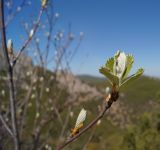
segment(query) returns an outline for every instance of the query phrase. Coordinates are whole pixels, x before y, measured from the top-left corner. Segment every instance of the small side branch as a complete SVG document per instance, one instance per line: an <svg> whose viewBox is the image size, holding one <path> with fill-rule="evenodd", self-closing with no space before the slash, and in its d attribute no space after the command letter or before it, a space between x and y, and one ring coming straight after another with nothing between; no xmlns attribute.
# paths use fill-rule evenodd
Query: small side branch
<svg viewBox="0 0 160 150"><path fill-rule="evenodd" d="M2 115L0 113L0 119L3 125L8 132L13 138L14 136L10 128L5 121Z"/></svg>

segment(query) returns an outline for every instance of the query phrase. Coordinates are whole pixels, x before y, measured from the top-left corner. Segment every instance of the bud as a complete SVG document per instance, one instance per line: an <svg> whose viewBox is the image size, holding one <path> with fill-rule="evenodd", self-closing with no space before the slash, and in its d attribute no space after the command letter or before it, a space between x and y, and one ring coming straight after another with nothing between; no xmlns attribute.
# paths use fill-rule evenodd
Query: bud
<svg viewBox="0 0 160 150"><path fill-rule="evenodd" d="M124 52L121 52L119 50L115 56L114 67L113 69L116 76L119 76L117 77L121 79L124 72L125 72L126 66L127 58Z"/></svg>
<svg viewBox="0 0 160 150"><path fill-rule="evenodd" d="M59 34L60 39L61 38L63 38L63 33L61 31Z"/></svg>
<svg viewBox="0 0 160 150"><path fill-rule="evenodd" d="M28 107L32 107L32 103L30 103L32 102L28 103Z"/></svg>
<svg viewBox="0 0 160 150"><path fill-rule="evenodd" d="M75 126L75 128L78 128L82 123L83 125L84 120L85 122L87 111L83 108L80 112L77 119Z"/></svg>
<svg viewBox="0 0 160 150"><path fill-rule="evenodd" d="M70 136L72 137L78 133L79 131L83 126L83 122L85 121L87 112L85 109L82 109L79 114L74 128L72 129L71 130L71 135Z"/></svg>
<svg viewBox="0 0 160 150"><path fill-rule="evenodd" d="M108 87L106 87L105 91L107 95L111 92L110 88Z"/></svg>
<svg viewBox="0 0 160 150"><path fill-rule="evenodd" d="M54 109L54 107L51 107L50 110L53 111Z"/></svg>
<svg viewBox="0 0 160 150"><path fill-rule="evenodd" d="M71 110L70 115L71 119L72 118L74 114Z"/></svg>
<svg viewBox="0 0 160 150"><path fill-rule="evenodd" d="M31 1L28 1L28 5L31 5L32 4Z"/></svg>
<svg viewBox="0 0 160 150"><path fill-rule="evenodd" d="M69 36L70 40L73 40L75 37L76 36L72 33L71 32Z"/></svg>
<svg viewBox="0 0 160 150"><path fill-rule="evenodd" d="M47 3L47 0L41 0L42 7L45 7Z"/></svg>
<svg viewBox="0 0 160 150"><path fill-rule="evenodd" d="M5 90L2 90L1 92L2 96L5 96Z"/></svg>
<svg viewBox="0 0 160 150"><path fill-rule="evenodd" d="M84 36L84 32L80 32L80 36L83 37Z"/></svg>
<svg viewBox="0 0 160 150"><path fill-rule="evenodd" d="M106 102L110 102L109 101L111 97L111 94L108 94L108 95L105 99Z"/></svg>
<svg viewBox="0 0 160 150"><path fill-rule="evenodd" d="M34 30L33 29L30 31L29 38L33 38L32 37L34 33Z"/></svg>
<svg viewBox="0 0 160 150"><path fill-rule="evenodd" d="M46 89L47 94L50 90L50 88L46 88Z"/></svg>
<svg viewBox="0 0 160 150"><path fill-rule="evenodd" d="M32 94L31 97L31 99L34 99L36 97L35 94Z"/></svg>
<svg viewBox="0 0 160 150"><path fill-rule="evenodd" d="M38 38L36 38L36 43L39 43L40 41L40 39Z"/></svg>
<svg viewBox="0 0 160 150"><path fill-rule="evenodd" d="M59 18L59 13L55 13L55 18Z"/></svg>
<svg viewBox="0 0 160 150"><path fill-rule="evenodd" d="M101 120L98 120L96 125L99 126L101 124Z"/></svg>
<svg viewBox="0 0 160 150"><path fill-rule="evenodd" d="M40 115L40 113L38 111L36 114L36 118L38 119Z"/></svg>
<svg viewBox="0 0 160 150"><path fill-rule="evenodd" d="M21 11L22 8L19 6L17 8L17 12Z"/></svg>
<svg viewBox="0 0 160 150"><path fill-rule="evenodd" d="M13 55L13 43L12 39L9 39L7 43L7 47L8 53L9 55Z"/></svg>
<svg viewBox="0 0 160 150"><path fill-rule="evenodd" d="M44 81L44 77L42 76L39 78L40 82L43 82Z"/></svg>

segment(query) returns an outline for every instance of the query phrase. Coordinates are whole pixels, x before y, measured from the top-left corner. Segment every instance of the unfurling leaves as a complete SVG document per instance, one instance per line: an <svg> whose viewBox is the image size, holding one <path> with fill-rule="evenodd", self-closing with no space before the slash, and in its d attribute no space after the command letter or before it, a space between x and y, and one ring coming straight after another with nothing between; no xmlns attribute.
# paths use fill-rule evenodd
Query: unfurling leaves
<svg viewBox="0 0 160 150"><path fill-rule="evenodd" d="M138 71L134 74L130 76L128 76L129 73L131 69L134 62L134 57L131 55L127 55L123 52L118 51L115 55L114 57L108 59L105 65L106 66L101 67L99 70L104 76L108 78L109 82L112 86L120 88L123 85L129 81L136 79L142 75L144 71L142 68L138 69Z"/></svg>

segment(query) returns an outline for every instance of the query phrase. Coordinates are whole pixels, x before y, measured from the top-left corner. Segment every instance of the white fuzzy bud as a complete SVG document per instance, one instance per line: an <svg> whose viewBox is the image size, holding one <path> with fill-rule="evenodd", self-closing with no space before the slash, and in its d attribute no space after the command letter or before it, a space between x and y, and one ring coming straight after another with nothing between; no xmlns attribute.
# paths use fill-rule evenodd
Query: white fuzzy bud
<svg viewBox="0 0 160 150"><path fill-rule="evenodd" d="M127 58L124 52L119 52L118 50L117 54L118 56L115 61L114 66L114 71L115 75L119 77L121 79L126 68L126 66Z"/></svg>
<svg viewBox="0 0 160 150"><path fill-rule="evenodd" d="M42 82L44 81L44 77L41 76L39 79L41 83Z"/></svg>
<svg viewBox="0 0 160 150"><path fill-rule="evenodd" d="M59 13L55 13L55 18L59 18Z"/></svg>
<svg viewBox="0 0 160 150"><path fill-rule="evenodd" d="M36 43L39 43L40 41L40 39L38 38L36 38Z"/></svg>
<svg viewBox="0 0 160 150"><path fill-rule="evenodd" d="M2 96L5 96L5 90L2 90L1 92Z"/></svg>
<svg viewBox="0 0 160 150"><path fill-rule="evenodd" d="M47 0L41 0L42 7L45 7L47 3Z"/></svg>
<svg viewBox="0 0 160 150"><path fill-rule="evenodd" d="M32 94L31 97L31 99L34 99L36 97L35 94Z"/></svg>
<svg viewBox="0 0 160 150"><path fill-rule="evenodd" d="M75 126L75 129L77 127L85 121L86 117L87 111L83 108L80 112L77 119Z"/></svg>
<svg viewBox="0 0 160 150"><path fill-rule="evenodd" d="M80 32L80 36L83 37L84 36L84 32Z"/></svg>
<svg viewBox="0 0 160 150"><path fill-rule="evenodd" d="M70 40L73 40L75 37L76 36L72 33L71 32L69 36Z"/></svg>
<svg viewBox="0 0 160 150"><path fill-rule="evenodd" d="M30 31L29 38L33 38L32 37L34 33L34 30L33 29Z"/></svg>
<svg viewBox="0 0 160 150"><path fill-rule="evenodd" d="M39 118L40 114L38 111L36 114L36 118Z"/></svg>
<svg viewBox="0 0 160 150"><path fill-rule="evenodd" d="M32 107L32 103L30 103L32 102L28 103L28 107Z"/></svg>
<svg viewBox="0 0 160 150"><path fill-rule="evenodd" d="M105 91L107 95L109 94L111 90L110 89L109 87L106 87Z"/></svg>
<svg viewBox="0 0 160 150"><path fill-rule="evenodd" d="M50 88L46 88L46 89L47 94L50 90Z"/></svg>
<svg viewBox="0 0 160 150"><path fill-rule="evenodd" d="M7 45L7 49L9 54L13 54L13 43L12 39L8 39Z"/></svg>
<svg viewBox="0 0 160 150"><path fill-rule="evenodd" d="M101 120L98 120L97 122L97 126L99 126L101 124Z"/></svg>
<svg viewBox="0 0 160 150"><path fill-rule="evenodd" d="M31 5L33 3L30 1L28 1L28 5Z"/></svg>
<svg viewBox="0 0 160 150"><path fill-rule="evenodd" d="M71 119L72 118L74 114L71 110L70 115Z"/></svg>
<svg viewBox="0 0 160 150"><path fill-rule="evenodd" d="M17 12L21 11L22 8L19 6L17 8Z"/></svg>

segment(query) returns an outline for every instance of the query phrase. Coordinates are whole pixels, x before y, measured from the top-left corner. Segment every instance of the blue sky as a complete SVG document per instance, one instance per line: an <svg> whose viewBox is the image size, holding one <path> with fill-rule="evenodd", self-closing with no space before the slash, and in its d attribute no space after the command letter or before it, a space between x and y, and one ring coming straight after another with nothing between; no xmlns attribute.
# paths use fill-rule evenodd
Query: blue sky
<svg viewBox="0 0 160 150"><path fill-rule="evenodd" d="M143 67L145 70L145 74L153 76L160 77L160 60L159 62L160 56L160 0L54 0L55 12L59 12L60 16L57 26L60 29L67 29L68 23L72 23L72 31L77 35L82 31L86 34L80 48L73 61L71 65L73 72L77 74L84 74L99 75L98 68L104 64L107 58L113 56L116 51L120 49L127 53L132 53L135 57L135 62L133 70L134 71L139 67ZM27 18L29 17L27 11L33 9L38 10L39 6L39 1L34 1L32 0L33 6L26 11L23 12L22 15ZM10 26L11 33L7 36L13 36L15 25ZM17 34L21 32L20 28L17 32ZM18 20L22 16L18 16L17 19Z"/></svg>

